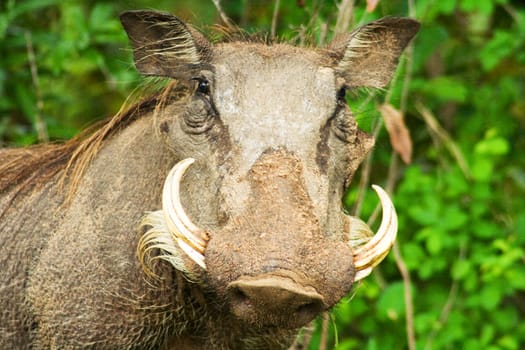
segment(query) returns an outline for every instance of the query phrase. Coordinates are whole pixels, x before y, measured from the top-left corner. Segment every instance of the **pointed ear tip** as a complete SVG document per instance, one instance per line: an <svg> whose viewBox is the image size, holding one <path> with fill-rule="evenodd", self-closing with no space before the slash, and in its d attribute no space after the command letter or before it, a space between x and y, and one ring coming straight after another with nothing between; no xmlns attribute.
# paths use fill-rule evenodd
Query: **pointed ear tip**
<svg viewBox="0 0 525 350"><path fill-rule="evenodd" d="M139 20L141 11L139 10L127 10L125 11L124 11L119 14L119 18L122 24L124 25L133 21Z"/></svg>
<svg viewBox="0 0 525 350"><path fill-rule="evenodd" d="M138 17L138 14L144 12L140 10L127 10L120 12L119 17L119 18L134 17Z"/></svg>
<svg viewBox="0 0 525 350"><path fill-rule="evenodd" d="M415 19L406 17L404 18L400 18L399 27L403 28L406 32L410 33L411 36L414 36L419 30L421 26L421 23Z"/></svg>
<svg viewBox="0 0 525 350"><path fill-rule="evenodd" d="M378 21L378 22L386 24L389 26L393 27L407 30L415 33L419 30L421 23L417 20L413 18L407 17L385 17L379 20Z"/></svg>
<svg viewBox="0 0 525 350"><path fill-rule="evenodd" d="M415 19L411 18L407 18L407 27L409 27L412 32L417 33L419 30L421 26L421 23Z"/></svg>
<svg viewBox="0 0 525 350"><path fill-rule="evenodd" d="M121 21L122 22L127 19L130 15L130 12L132 11L124 11L119 13L119 18Z"/></svg>
<svg viewBox="0 0 525 350"><path fill-rule="evenodd" d="M395 17L391 18L392 22L390 22L392 26L398 34L405 40L410 41L418 32L421 26L421 23L415 19L407 17Z"/></svg>
<svg viewBox="0 0 525 350"><path fill-rule="evenodd" d="M144 20L148 19L153 21L158 20L162 20L171 19L176 17L170 13L161 11L149 10L125 10L119 14L120 21L129 20Z"/></svg>

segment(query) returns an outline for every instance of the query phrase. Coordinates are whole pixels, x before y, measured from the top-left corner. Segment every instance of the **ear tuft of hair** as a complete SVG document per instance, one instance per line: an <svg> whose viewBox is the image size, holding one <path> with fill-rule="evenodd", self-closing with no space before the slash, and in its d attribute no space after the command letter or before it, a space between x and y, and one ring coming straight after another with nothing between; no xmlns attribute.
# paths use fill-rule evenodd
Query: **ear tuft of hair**
<svg viewBox="0 0 525 350"><path fill-rule="evenodd" d="M120 19L133 47L134 61L137 69L141 74L149 76L160 76L176 78L187 77L188 70L198 67L209 59L212 47L208 40L195 29L187 25L180 19L168 13L143 10L137 11L127 11L120 14Z"/></svg>
<svg viewBox="0 0 525 350"><path fill-rule="evenodd" d="M420 24L415 20L408 18L387 17L362 26L351 33L335 39L328 48L338 54L341 58L336 69L339 75L343 77L348 87L368 87L383 88L389 83L395 71L401 53L419 30Z"/></svg>

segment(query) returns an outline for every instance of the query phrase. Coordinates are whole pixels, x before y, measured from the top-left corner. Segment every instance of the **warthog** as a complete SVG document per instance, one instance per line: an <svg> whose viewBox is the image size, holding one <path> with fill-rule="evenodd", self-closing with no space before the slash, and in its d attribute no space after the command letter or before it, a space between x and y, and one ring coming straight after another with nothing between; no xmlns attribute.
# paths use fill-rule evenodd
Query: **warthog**
<svg viewBox="0 0 525 350"><path fill-rule="evenodd" d="M124 110L103 125L66 143L0 151L0 264L0 349L67 349L273 349L290 347L299 328L333 306L388 253L397 232L396 213L385 191L375 186L383 207L383 220L376 236L361 220L343 214L341 198L359 164L373 145L372 137L359 130L345 100L345 90L357 87L384 87L390 80L401 53L420 25L412 19L387 18L372 22L322 48L302 48L280 43L264 43L251 40L210 43L203 35L170 14L148 11L124 12L120 18L133 46L135 65L143 75L174 78L163 89Z"/></svg>

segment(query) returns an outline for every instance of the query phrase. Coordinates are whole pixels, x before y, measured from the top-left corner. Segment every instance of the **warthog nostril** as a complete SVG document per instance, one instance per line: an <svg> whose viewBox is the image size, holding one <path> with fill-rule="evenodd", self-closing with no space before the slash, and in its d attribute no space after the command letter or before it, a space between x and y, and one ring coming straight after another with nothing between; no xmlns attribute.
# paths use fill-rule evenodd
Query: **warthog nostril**
<svg viewBox="0 0 525 350"><path fill-rule="evenodd" d="M231 283L228 288L230 304L233 312L238 318L254 324L281 326L292 328L301 327L309 322L325 309L324 298L312 288L303 286L295 282L291 279L278 276L264 275L266 276L243 278Z"/></svg>
<svg viewBox="0 0 525 350"><path fill-rule="evenodd" d="M251 306L251 302L250 299L245 293L242 289L235 287L230 289L230 292L231 302L238 305L243 304L247 306Z"/></svg>
<svg viewBox="0 0 525 350"><path fill-rule="evenodd" d="M297 307L296 313L299 314L306 316L314 314L316 315L323 311L324 307L324 305L319 301L314 301L298 306L300 307Z"/></svg>

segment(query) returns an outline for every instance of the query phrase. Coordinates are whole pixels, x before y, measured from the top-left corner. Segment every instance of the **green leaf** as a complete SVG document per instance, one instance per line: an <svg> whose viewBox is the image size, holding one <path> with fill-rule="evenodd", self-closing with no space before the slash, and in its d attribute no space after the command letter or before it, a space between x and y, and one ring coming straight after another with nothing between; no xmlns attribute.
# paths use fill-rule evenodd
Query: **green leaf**
<svg viewBox="0 0 525 350"><path fill-rule="evenodd" d="M495 328L494 325L488 324L487 324L483 326L481 333L481 339L480 337L481 344L486 345L490 344L490 343L494 337L495 332Z"/></svg>
<svg viewBox="0 0 525 350"><path fill-rule="evenodd" d="M496 156L503 155L507 154L510 148L509 144L507 140L501 137L492 137L483 140L477 143L475 147L475 153L482 155L489 155Z"/></svg>
<svg viewBox="0 0 525 350"><path fill-rule="evenodd" d="M334 349L335 350L347 350L360 349L360 344L359 340L349 338L351 339L346 339L338 344Z"/></svg>
<svg viewBox="0 0 525 350"><path fill-rule="evenodd" d="M73 74L78 75L86 74L97 69L102 63L103 58L99 52L93 49L88 49L82 53L81 57L74 60L68 60L64 65L67 71Z"/></svg>
<svg viewBox="0 0 525 350"><path fill-rule="evenodd" d="M509 350L516 350L520 349L520 345L517 340L511 335L506 335L504 336L498 340L498 344L502 349Z"/></svg>
<svg viewBox="0 0 525 350"><path fill-rule="evenodd" d="M14 88L17 98L17 100L27 119L33 121L36 111L36 103L34 95L32 90L33 86L25 86L21 84L15 84Z"/></svg>
<svg viewBox="0 0 525 350"><path fill-rule="evenodd" d="M514 50L516 46L517 41L516 40L515 34L506 31L498 30L494 34L493 38L489 41L480 53L480 59L484 70L488 71L492 69L497 65L506 57L510 55Z"/></svg>
<svg viewBox="0 0 525 350"><path fill-rule="evenodd" d="M467 223L468 219L468 215L460 208L458 204L452 203L444 208L442 215L442 221L441 229L449 231L452 230L457 230L463 227Z"/></svg>
<svg viewBox="0 0 525 350"><path fill-rule="evenodd" d="M452 276L454 280L460 280L466 277L472 270L472 265L470 261L468 260L462 259L464 260L458 260L454 262L452 269Z"/></svg>
<svg viewBox="0 0 525 350"><path fill-rule="evenodd" d="M60 3L60 0L26 0L24 1L20 1L16 2L16 5L12 7L12 15L11 15L13 19L16 17L26 13L34 12L40 9L54 5Z"/></svg>
<svg viewBox="0 0 525 350"><path fill-rule="evenodd" d="M445 42L446 43L449 38L449 34L446 27L443 26L436 22L434 22L427 25L422 26L420 31L417 35L417 43L416 50L414 54L414 62L416 67L424 67L430 56L440 49ZM448 1L441 1L437 2L433 1L430 9L435 11L438 4L446 3ZM455 0L451 0L449 4L455 2ZM419 1L416 4L417 7Z"/></svg>
<svg viewBox="0 0 525 350"><path fill-rule="evenodd" d="M512 305L507 305L509 306L502 307L495 309L493 315L494 325L500 332L509 333L516 329L521 322L521 316L516 308Z"/></svg>
<svg viewBox="0 0 525 350"><path fill-rule="evenodd" d="M384 290L379 299L377 305L378 314L385 318L392 320L397 320L404 316L405 312L404 293L404 286L402 282L396 282L391 284Z"/></svg>
<svg viewBox="0 0 525 350"><path fill-rule="evenodd" d="M480 298L482 307L489 311L494 310L500 303L503 295L502 287L500 283L492 283L490 284L485 284L480 291Z"/></svg>
<svg viewBox="0 0 525 350"><path fill-rule="evenodd" d="M468 338L470 339L466 339L463 345L463 350L478 350L482 348L481 342L479 339L475 338Z"/></svg>
<svg viewBox="0 0 525 350"><path fill-rule="evenodd" d="M470 228L472 235L479 238L490 239L498 237L502 235L502 230L501 226L500 226L495 223L488 221L479 221L477 222L473 222Z"/></svg>
<svg viewBox="0 0 525 350"><path fill-rule="evenodd" d="M113 24L116 20L116 17L114 13L114 7L109 3L97 3L92 10L88 20L88 25L91 30L100 31L109 29L113 29Z"/></svg>
<svg viewBox="0 0 525 350"><path fill-rule="evenodd" d="M407 266L410 270L417 270L426 257L423 249L419 245L415 243L410 242L408 243L401 244L404 259Z"/></svg>
<svg viewBox="0 0 525 350"><path fill-rule="evenodd" d="M493 175L494 163L492 160L485 158L477 158L471 168L472 177L476 180L482 182L486 182L490 181L490 180Z"/></svg>
<svg viewBox="0 0 525 350"><path fill-rule="evenodd" d="M447 0L437 1L425 0L421 0L414 3L416 7L416 13L426 13L430 20L439 15L448 15L452 14L456 7L457 0ZM434 23L434 21L429 20L429 23Z"/></svg>
<svg viewBox="0 0 525 350"><path fill-rule="evenodd" d="M456 166L446 172L444 179L445 181L445 187L444 189L447 196L453 198L453 200L457 200L459 195L468 194L470 191L470 185L465 178L462 173L459 167Z"/></svg>
<svg viewBox="0 0 525 350"><path fill-rule="evenodd" d="M430 254L437 255L441 252L445 235L445 232L436 226L427 226L422 229L418 232L416 237L420 240L424 240L426 247Z"/></svg>
<svg viewBox="0 0 525 350"><path fill-rule="evenodd" d="M463 82L456 78L444 76L440 76L429 81L428 80L424 82L418 81L414 82L414 85L420 90L424 92L428 95L442 101L446 101L465 102L467 98L468 94L468 89L463 83Z"/></svg>
<svg viewBox="0 0 525 350"><path fill-rule="evenodd" d="M86 49L90 42L90 34L87 25L85 12L82 6L77 4L69 4L63 8L63 23L64 29L63 40L73 47L77 50Z"/></svg>
<svg viewBox="0 0 525 350"><path fill-rule="evenodd" d="M440 222L441 218L439 214L441 202L436 201L434 197L429 195L429 196L420 197L418 201L414 201L412 205L408 208L408 212L412 219L422 225L427 226L435 224Z"/></svg>
<svg viewBox="0 0 525 350"><path fill-rule="evenodd" d="M520 290L525 291L525 266L524 266L520 264L521 265L519 265L515 267L506 269L504 273L506 279L509 283L512 288Z"/></svg>
<svg viewBox="0 0 525 350"><path fill-rule="evenodd" d="M460 7L463 11L470 12L479 12L485 14L490 14L493 10L493 0L461 0L459 3Z"/></svg>

